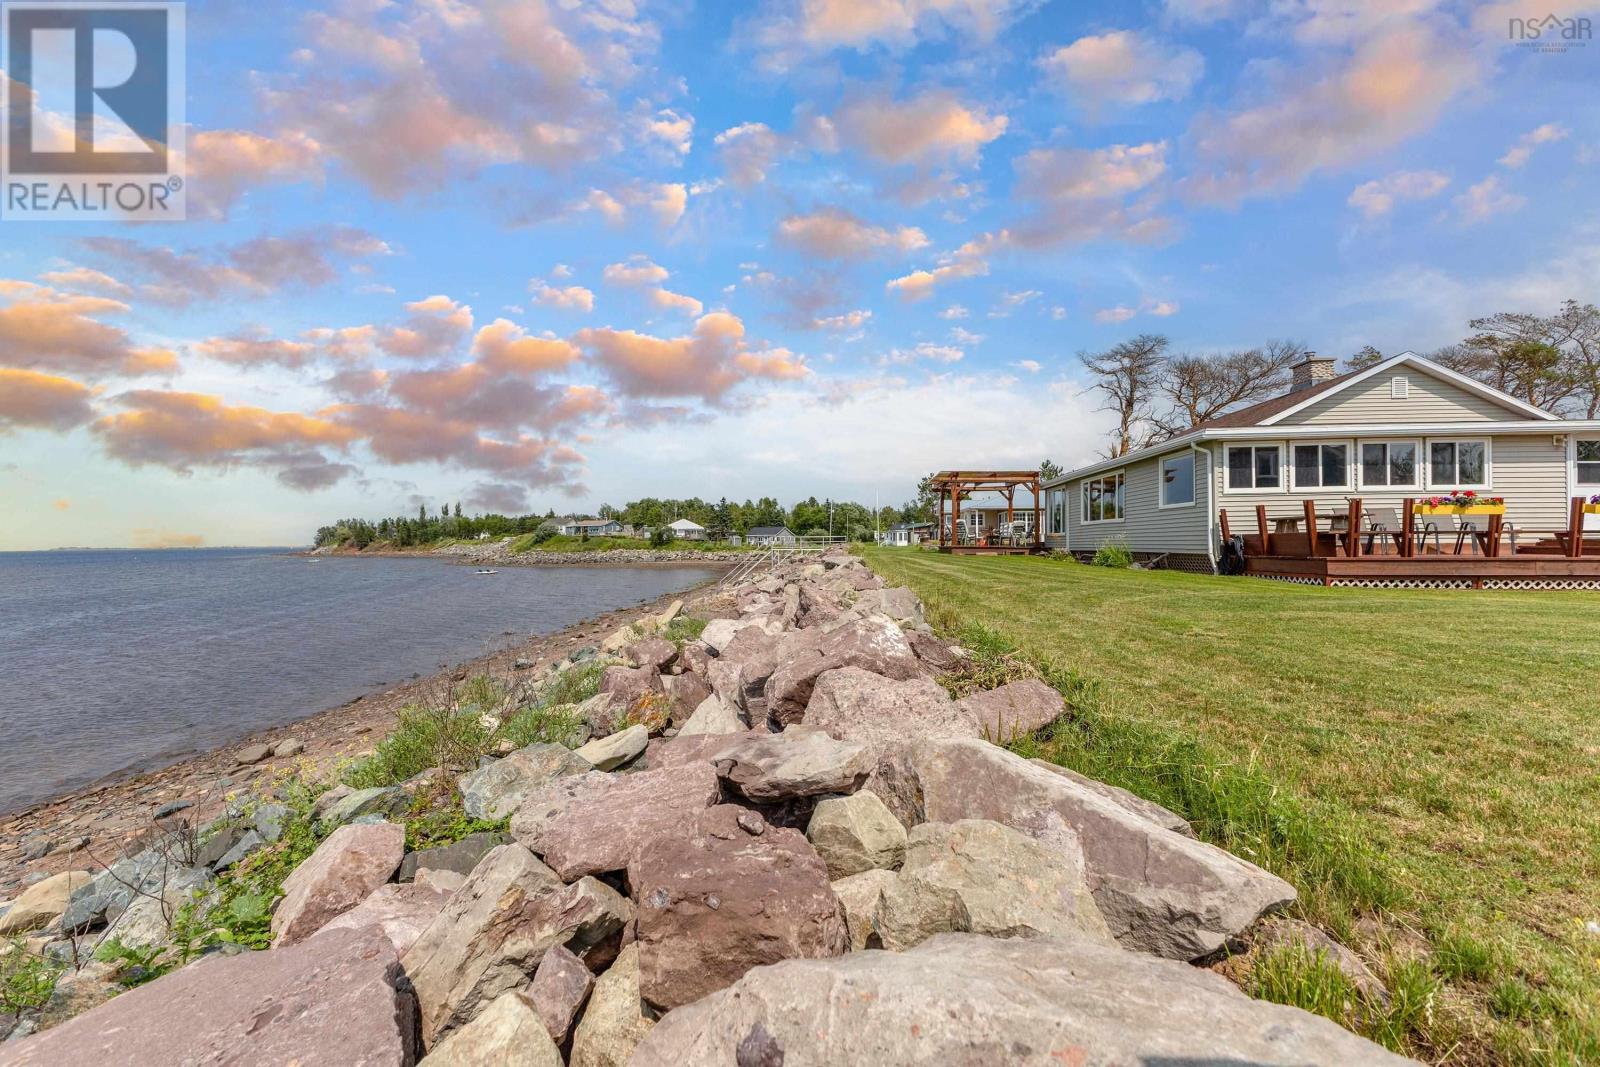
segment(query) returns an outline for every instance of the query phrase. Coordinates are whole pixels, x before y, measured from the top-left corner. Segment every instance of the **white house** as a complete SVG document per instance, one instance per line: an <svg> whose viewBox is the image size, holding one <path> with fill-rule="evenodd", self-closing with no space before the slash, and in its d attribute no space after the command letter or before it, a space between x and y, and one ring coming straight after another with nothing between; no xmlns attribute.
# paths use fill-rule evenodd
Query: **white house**
<svg viewBox="0 0 1600 1067"><path fill-rule="evenodd" d="M620 536L624 533L622 524L614 519L570 519L562 522L558 529L559 533L566 536L602 536L609 537Z"/></svg>
<svg viewBox="0 0 1600 1067"><path fill-rule="evenodd" d="M668 529L672 530L676 538L691 540L705 540L707 536L706 528L688 519L679 519L669 524Z"/></svg>
<svg viewBox="0 0 1600 1067"><path fill-rule="evenodd" d="M897 547L913 547L921 543L924 537L932 532L933 524L929 522L919 522L917 523L899 523L892 526L881 536L880 543L886 546Z"/></svg>

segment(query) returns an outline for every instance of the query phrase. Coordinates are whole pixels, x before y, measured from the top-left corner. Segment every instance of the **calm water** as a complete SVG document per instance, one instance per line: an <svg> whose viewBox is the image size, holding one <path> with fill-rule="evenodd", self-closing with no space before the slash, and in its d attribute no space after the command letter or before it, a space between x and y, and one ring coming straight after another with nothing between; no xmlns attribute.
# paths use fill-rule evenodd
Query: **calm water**
<svg viewBox="0 0 1600 1067"><path fill-rule="evenodd" d="M478 655L530 633L547 633L605 611L633 605L696 584L713 573L702 568L506 568L493 577L475 575L472 568L429 559L322 559L315 563L271 549L0 553L0 811L11 810L117 772L154 766L344 702L372 688Z"/></svg>

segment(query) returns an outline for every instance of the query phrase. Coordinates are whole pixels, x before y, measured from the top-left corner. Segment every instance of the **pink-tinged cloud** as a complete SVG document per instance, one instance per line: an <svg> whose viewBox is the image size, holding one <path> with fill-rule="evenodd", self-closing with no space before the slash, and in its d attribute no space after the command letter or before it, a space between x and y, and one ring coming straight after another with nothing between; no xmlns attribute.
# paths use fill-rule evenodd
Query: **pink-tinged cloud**
<svg viewBox="0 0 1600 1067"><path fill-rule="evenodd" d="M871 225L843 208L825 207L807 214L790 215L780 220L777 229L778 239L812 257L826 259L859 260L887 254L906 254L927 246L928 240L921 228L906 226L890 228Z"/></svg>
<svg viewBox="0 0 1600 1067"><path fill-rule="evenodd" d="M765 181L770 170L787 148L786 140L764 123L744 123L717 134L713 140L720 162L729 181L738 188L748 189Z"/></svg>
<svg viewBox="0 0 1600 1067"><path fill-rule="evenodd" d="M377 343L382 350L393 356L412 359L436 358L450 352L471 333L475 321L471 308L443 295L436 295L406 304L409 315L404 323L377 331Z"/></svg>
<svg viewBox="0 0 1600 1067"><path fill-rule="evenodd" d="M190 216L224 220L241 198L253 187L316 180L321 174L322 147L305 133L291 132L279 137L269 137L246 130L193 131L188 138L187 176Z"/></svg>
<svg viewBox="0 0 1600 1067"><path fill-rule="evenodd" d="M67 269L42 273L40 280L67 290L123 298L132 295L133 288L101 271L83 267L75 267Z"/></svg>
<svg viewBox="0 0 1600 1067"><path fill-rule="evenodd" d="M313 360L318 350L316 343L272 338L259 331L241 333L230 336L209 338L194 345L194 352L203 357L231 365L250 368L268 366L279 366L295 369L303 367Z"/></svg>
<svg viewBox="0 0 1600 1067"><path fill-rule="evenodd" d="M584 312L592 312L594 307L594 295L592 291L582 286L552 287L538 278L530 282L529 290L536 302L543 306L569 311Z"/></svg>
<svg viewBox="0 0 1600 1067"><path fill-rule="evenodd" d="M0 434L17 429L37 429L66 431L87 423L94 416L91 404L92 392L88 387L74 380L28 370L0 368Z"/></svg>
<svg viewBox="0 0 1600 1067"><path fill-rule="evenodd" d="M778 380L802 378L810 373L803 359L784 349L755 349L746 342L743 321L727 312L714 312L699 319L689 335L663 339L631 330L585 329L575 338L626 396L636 398L696 397L714 404L739 383L755 378Z"/></svg>
<svg viewBox="0 0 1600 1067"><path fill-rule="evenodd" d="M114 398L126 411L102 417L91 426L110 455L133 466L158 465L188 476L198 468L228 469L251 466L272 471L283 484L303 491L328 487L354 471L350 465L329 460L324 450L344 450L359 437L354 430L328 418L306 414L277 412L251 406L232 406L219 397L193 393L135 390Z"/></svg>
<svg viewBox="0 0 1600 1067"><path fill-rule="evenodd" d="M962 279L987 275L989 271L989 258L993 252L1010 244L1011 236L1007 231L994 234L986 233L964 244L954 252L942 257L938 265L930 269L920 269L886 282L886 289L908 301L919 301L932 295L939 286Z"/></svg>
<svg viewBox="0 0 1600 1067"><path fill-rule="evenodd" d="M178 366L176 354L166 349L134 346L125 330L101 321L97 316L128 313L128 305L111 298L66 293L25 281L0 280L0 363L17 367L62 370L89 376L131 376L174 372Z"/></svg>
<svg viewBox="0 0 1600 1067"><path fill-rule="evenodd" d="M1114 145L1098 149L1041 149L1030 151L1018 159L1015 165L1018 176L1017 193L1026 198L1085 200L1118 199L1145 188L1165 174L1167 142L1161 141L1134 145Z"/></svg>
<svg viewBox="0 0 1600 1067"><path fill-rule="evenodd" d="M846 102L832 119L843 142L884 165L902 165L975 164L983 147L1003 135L1009 126L1007 117L961 101L952 93L933 89L914 97L898 101L883 95L857 97Z"/></svg>
<svg viewBox="0 0 1600 1067"><path fill-rule="evenodd" d="M196 548L205 545L205 536L200 534L179 532L164 528L155 528L141 527L133 530L132 535L134 547L144 549Z"/></svg>
<svg viewBox="0 0 1600 1067"><path fill-rule="evenodd" d="M493 373L533 375L565 368L580 357L578 349L569 341L527 335L523 328L505 319L498 319L479 330L474 342L473 353L485 369Z"/></svg>
<svg viewBox="0 0 1600 1067"><path fill-rule="evenodd" d="M949 38L963 45L987 45L1003 29L1033 5L1024 0L779 0L762 13L744 33L761 53L760 66L773 73L787 72L812 57L844 47L864 52L874 48L906 49L922 41Z"/></svg>
<svg viewBox="0 0 1600 1067"><path fill-rule="evenodd" d="M1428 199L1438 195L1450 184L1450 177L1435 171L1400 171L1382 178L1364 183L1352 191L1346 202L1368 219L1376 219L1388 215L1399 201Z"/></svg>
<svg viewBox="0 0 1600 1067"><path fill-rule="evenodd" d="M321 413L365 440L374 455L384 461L401 464L445 463L498 476L533 488L569 484L584 458L569 446L542 436L518 435L503 440L484 435L472 422L448 419L420 411L374 405L337 405Z"/></svg>
<svg viewBox="0 0 1600 1067"><path fill-rule="evenodd" d="M1100 35L1085 36L1048 54L1040 63L1048 79L1061 90L1074 96L1092 111L1111 106L1128 106L1184 98L1203 73L1205 63L1200 53L1190 48L1167 44L1134 31L1115 31Z"/></svg>

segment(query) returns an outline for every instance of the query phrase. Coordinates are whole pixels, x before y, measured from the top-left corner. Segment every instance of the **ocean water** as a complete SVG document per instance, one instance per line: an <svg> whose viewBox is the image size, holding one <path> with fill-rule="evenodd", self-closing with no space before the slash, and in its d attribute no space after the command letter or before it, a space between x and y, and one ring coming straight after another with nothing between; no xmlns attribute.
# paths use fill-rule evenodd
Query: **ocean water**
<svg viewBox="0 0 1600 1067"><path fill-rule="evenodd" d="M202 549L162 551L70 551L0 554L0 811L10 811L121 772L150 768L337 705L372 689L488 652L529 634L551 632L599 613L633 605L697 584L715 573L701 567L601 568L503 568L496 576L477 576L470 567L424 558L320 558L315 563L281 549Z"/></svg>

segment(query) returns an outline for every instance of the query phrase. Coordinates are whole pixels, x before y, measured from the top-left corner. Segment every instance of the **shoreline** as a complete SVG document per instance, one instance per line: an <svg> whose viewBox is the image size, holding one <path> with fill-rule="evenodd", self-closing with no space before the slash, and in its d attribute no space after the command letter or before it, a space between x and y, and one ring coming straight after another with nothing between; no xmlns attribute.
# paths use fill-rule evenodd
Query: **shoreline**
<svg viewBox="0 0 1600 1067"><path fill-rule="evenodd" d="M461 565L505 567L573 566L606 567L654 567L704 564L713 567L728 567L760 554L760 549L717 549L713 550L616 548L588 551L546 551L535 548L516 554L509 552L509 540L478 543L460 543L431 548L398 549L394 548L369 549L319 548L297 550L287 554L310 559L407 558L428 558Z"/></svg>
<svg viewBox="0 0 1600 1067"><path fill-rule="evenodd" d="M402 681L378 685L362 695L286 723L245 734L218 746L183 755L160 766L117 773L0 816L0 901L13 897L29 874L48 875L112 862L123 849L154 828L155 813L166 805L189 802L183 814L204 821L223 812L227 794L288 769L325 773L342 761L361 757L393 727L398 710L431 689L479 673L508 677L529 674L583 646L597 643L616 629L681 599L687 610L715 595L720 576L634 606L600 613L551 633L512 638L503 646L466 661ZM305 749L294 755L241 765L237 753L252 745L274 745L290 739L301 741ZM43 856L30 854L47 840L54 846ZM521 659L533 665L521 671L513 665Z"/></svg>

